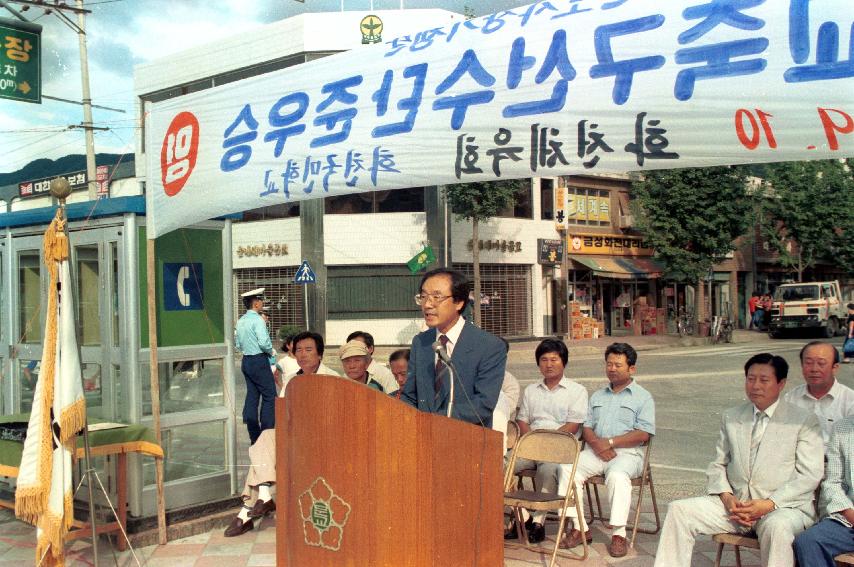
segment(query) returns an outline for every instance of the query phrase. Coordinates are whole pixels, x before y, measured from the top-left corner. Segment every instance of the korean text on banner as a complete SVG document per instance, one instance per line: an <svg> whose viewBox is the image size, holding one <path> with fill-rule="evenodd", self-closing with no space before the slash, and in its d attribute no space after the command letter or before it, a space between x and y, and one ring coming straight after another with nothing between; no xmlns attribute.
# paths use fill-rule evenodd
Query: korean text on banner
<svg viewBox="0 0 854 567"><path fill-rule="evenodd" d="M347 193L506 178L847 157L854 156L854 64L849 42L853 14L848 0L739 0L644 2L621 0L551 0L433 29L150 105L147 124L149 238L200 220L259 207ZM595 219L594 201L576 206L576 214Z"/></svg>

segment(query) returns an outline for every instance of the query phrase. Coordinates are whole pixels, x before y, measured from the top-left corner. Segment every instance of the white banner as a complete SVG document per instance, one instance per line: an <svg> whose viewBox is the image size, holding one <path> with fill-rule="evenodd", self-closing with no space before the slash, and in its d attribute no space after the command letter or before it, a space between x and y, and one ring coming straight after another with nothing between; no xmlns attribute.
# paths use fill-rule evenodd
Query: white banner
<svg viewBox="0 0 854 567"><path fill-rule="evenodd" d="M150 105L147 124L149 238L201 220L269 205L340 194L493 179L814 159L854 156L854 63L851 0L712 0L654 2L638 0L551 0L400 38Z"/></svg>

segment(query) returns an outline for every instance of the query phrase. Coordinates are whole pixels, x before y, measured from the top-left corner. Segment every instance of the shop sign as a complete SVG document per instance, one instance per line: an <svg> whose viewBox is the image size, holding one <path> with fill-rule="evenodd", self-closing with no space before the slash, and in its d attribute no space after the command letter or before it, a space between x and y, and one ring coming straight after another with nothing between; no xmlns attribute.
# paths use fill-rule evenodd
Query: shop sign
<svg viewBox="0 0 854 567"><path fill-rule="evenodd" d="M567 204L567 191L566 187L556 183L554 190L554 196L555 218L556 230L561 231L566 229L567 225L567 212L566 208Z"/></svg>
<svg viewBox="0 0 854 567"><path fill-rule="evenodd" d="M572 223L594 221L610 223L610 197L606 195L599 196L595 195L576 194L569 190L567 197L566 213L567 217Z"/></svg>
<svg viewBox="0 0 854 567"><path fill-rule="evenodd" d="M238 258L249 257L270 256L268 257L280 256L284 256L288 255L288 244L269 243L269 244L238 246L236 251Z"/></svg>
<svg viewBox="0 0 854 567"><path fill-rule="evenodd" d="M478 250L498 251L513 253L522 251L522 243L518 241L514 241L494 239L492 240L478 240ZM469 251L473 251L473 240L469 239L467 247Z"/></svg>
<svg viewBox="0 0 854 567"><path fill-rule="evenodd" d="M559 239L538 239L538 262L541 264L552 264L561 263L563 256L563 242Z"/></svg>
<svg viewBox="0 0 854 567"><path fill-rule="evenodd" d="M168 311L177 311L200 310L204 307L203 263L170 263L163 263L163 274L164 308Z"/></svg>
<svg viewBox="0 0 854 567"><path fill-rule="evenodd" d="M652 256L654 252L653 248L639 237L631 236L604 234L568 234L569 254L590 254L624 256Z"/></svg>
<svg viewBox="0 0 854 567"><path fill-rule="evenodd" d="M50 182L59 176L53 176L19 183L19 196L22 198L27 198L44 196L49 194ZM110 170L109 166L98 166L96 169L96 188L98 197L109 195L109 176ZM72 191L86 190L88 186L87 176L85 170L62 175L67 179Z"/></svg>

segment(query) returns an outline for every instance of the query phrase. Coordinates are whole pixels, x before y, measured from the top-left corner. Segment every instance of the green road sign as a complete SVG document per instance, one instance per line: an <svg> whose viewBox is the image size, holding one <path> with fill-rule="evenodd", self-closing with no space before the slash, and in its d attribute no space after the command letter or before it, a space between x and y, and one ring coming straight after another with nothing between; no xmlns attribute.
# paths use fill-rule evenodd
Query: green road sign
<svg viewBox="0 0 854 567"><path fill-rule="evenodd" d="M40 46L41 26L27 22L0 18L0 98L8 99L41 104L41 75Z"/></svg>

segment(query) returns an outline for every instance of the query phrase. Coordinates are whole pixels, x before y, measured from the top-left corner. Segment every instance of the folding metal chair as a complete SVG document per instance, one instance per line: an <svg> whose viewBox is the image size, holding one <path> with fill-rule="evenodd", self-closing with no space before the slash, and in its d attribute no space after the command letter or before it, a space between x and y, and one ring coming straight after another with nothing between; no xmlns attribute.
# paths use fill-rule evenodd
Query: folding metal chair
<svg viewBox="0 0 854 567"><path fill-rule="evenodd" d="M517 533L520 542L527 542L527 531L522 520L521 510L538 511L560 510L560 518L549 567L553 567L557 555L577 560L585 560L588 555L587 541L583 541L583 555L558 550L566 519L566 511L569 506L574 505L578 514L582 514L581 503L576 492L573 480L575 475L579 451L578 440L572 434L551 430L535 430L523 435L516 444L505 474L504 505L512 508L515 517ZM513 472L516 460L521 458L546 462L571 465L567 494L563 496L557 494L518 489L518 482ZM520 547L536 552L547 553L546 547L527 543L517 543L505 542L505 546Z"/></svg>
<svg viewBox="0 0 854 567"><path fill-rule="evenodd" d="M629 546L633 547L638 532L649 534L657 534L662 526L659 514L649 460L650 460L652 437L646 444L641 476L631 479L632 487L638 487L638 496L635 505L634 521L630 528L632 532ZM599 485L605 485L605 478L602 474L587 479L585 483L585 490L591 515L588 525L599 519L602 523L606 523L603 513L598 489ZM639 527L640 516L644 493L644 488L648 484L650 493L655 521L655 529L643 529ZM596 502L596 511L594 514L591 492L591 485Z"/></svg>

